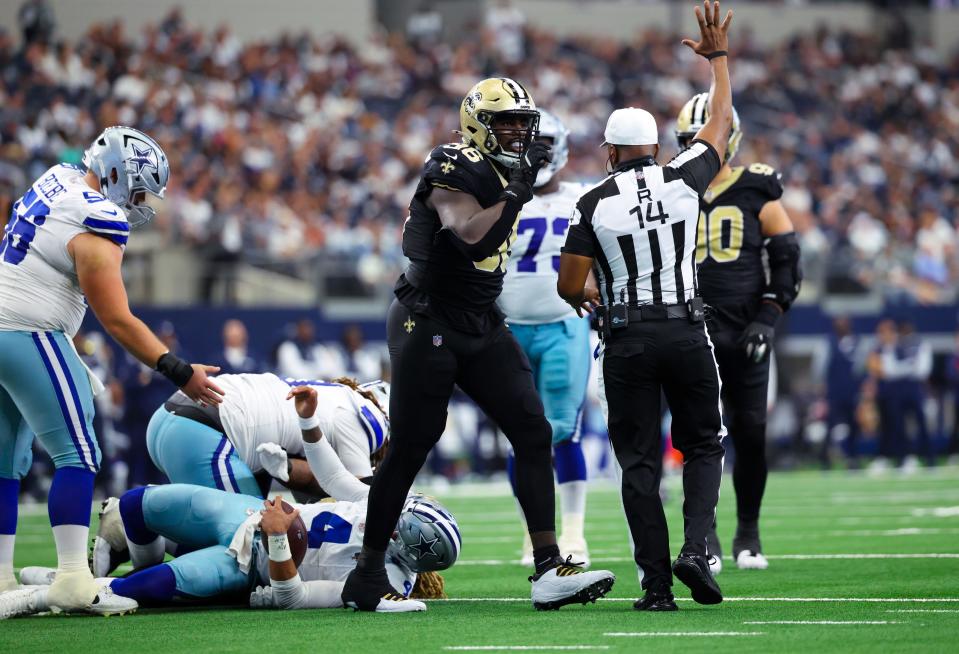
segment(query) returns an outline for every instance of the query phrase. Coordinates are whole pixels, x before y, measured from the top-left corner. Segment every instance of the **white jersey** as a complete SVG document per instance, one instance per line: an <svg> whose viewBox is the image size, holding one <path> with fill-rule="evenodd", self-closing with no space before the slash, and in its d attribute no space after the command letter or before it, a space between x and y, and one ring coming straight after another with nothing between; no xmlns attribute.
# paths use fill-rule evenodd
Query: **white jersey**
<svg viewBox="0 0 959 654"><path fill-rule="evenodd" d="M117 206L84 182L84 170L67 164L59 164L46 171L14 205L0 245L0 331L60 331L72 337L78 331L86 310L86 302L79 285L74 262L67 250L68 243L79 234L90 232L108 238L123 248L126 244L130 228L124 212Z"/></svg>
<svg viewBox="0 0 959 654"><path fill-rule="evenodd" d="M276 443L295 456L304 456L302 434L293 400L285 399L293 386L308 385L316 389L318 396L317 415L321 431L347 470L359 478L372 476L370 456L382 446L387 435L386 418L375 405L345 385L315 380L284 380L273 374L251 374L221 375L214 378L225 393L218 412L227 437L235 448L239 457L255 472L262 470L256 448L263 443Z"/></svg>
<svg viewBox="0 0 959 654"><path fill-rule="evenodd" d="M297 571L304 582L319 580L334 581L344 581L356 565L355 555L361 550L365 528L367 501L353 502L324 500L320 502L295 506L300 510L300 516L307 528L308 534L308 549ZM395 562L388 561L391 582L398 592L408 595L415 583L416 574ZM268 559L265 555L258 557L258 570L263 580L269 580Z"/></svg>
<svg viewBox="0 0 959 654"><path fill-rule="evenodd" d="M576 312L558 296L556 288L560 254L576 201L585 187L579 184L562 182L558 191L548 195L536 195L523 208L516 227L517 237L512 249L503 289L498 302L509 322L517 324L541 324L560 321L576 316Z"/></svg>

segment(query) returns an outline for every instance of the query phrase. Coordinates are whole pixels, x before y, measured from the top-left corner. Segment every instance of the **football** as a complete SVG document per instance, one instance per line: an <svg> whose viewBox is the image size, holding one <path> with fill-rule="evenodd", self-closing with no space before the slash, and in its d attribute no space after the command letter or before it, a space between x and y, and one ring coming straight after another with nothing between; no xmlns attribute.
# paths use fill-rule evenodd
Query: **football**
<svg viewBox="0 0 959 654"><path fill-rule="evenodd" d="M308 545L308 534L306 526L303 520L298 515L287 531L287 533L292 559L298 569L305 556ZM282 507L286 513L291 513L296 509L288 503L283 500ZM261 531L261 537L264 549L269 550L267 534Z"/></svg>

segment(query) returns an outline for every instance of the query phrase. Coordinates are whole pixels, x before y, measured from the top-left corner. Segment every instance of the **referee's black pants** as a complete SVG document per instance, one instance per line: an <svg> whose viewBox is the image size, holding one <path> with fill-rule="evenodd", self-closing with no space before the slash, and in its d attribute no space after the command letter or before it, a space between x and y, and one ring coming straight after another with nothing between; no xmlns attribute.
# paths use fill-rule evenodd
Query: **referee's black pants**
<svg viewBox="0 0 959 654"><path fill-rule="evenodd" d="M445 429L449 399L456 383L502 429L514 449L516 472L516 495L525 515L530 532L555 531L555 512L551 444L552 432L536 388L528 359L505 324L499 324L488 334L474 335L454 330L424 315L413 312L395 300L388 311L387 333L392 369L390 404L391 437L389 451L374 475L368 501L364 546L375 551L385 551L414 478Z"/></svg>
<svg viewBox="0 0 959 654"><path fill-rule="evenodd" d="M685 531L684 552L706 556L706 536L713 524L721 480L724 451L720 440L724 432L720 411L720 383L713 351L702 323L695 325L680 319L632 322L606 341L602 359L603 386L608 410L609 436L622 471L622 497L635 549L635 560L644 572L643 589L672 583L667 524L659 492L663 456L660 429L660 396L664 393L672 414L672 443L684 456L683 482L685 495L683 508Z"/></svg>

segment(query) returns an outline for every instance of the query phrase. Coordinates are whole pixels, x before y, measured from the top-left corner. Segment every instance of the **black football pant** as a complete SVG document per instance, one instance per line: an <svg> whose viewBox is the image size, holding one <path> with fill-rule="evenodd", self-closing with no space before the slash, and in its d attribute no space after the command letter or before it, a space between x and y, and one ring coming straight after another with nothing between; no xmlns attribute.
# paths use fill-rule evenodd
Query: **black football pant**
<svg viewBox="0 0 959 654"><path fill-rule="evenodd" d="M466 334L442 325L421 314L415 314L395 300L387 316L387 333L392 369L390 404L391 437L388 454L375 473L369 495L364 546L376 551L385 551L415 477L446 426L449 399L456 383L503 430L515 453L516 495L525 515L530 532L555 531L553 474L551 456L551 429L535 386L529 362L505 324L498 325L491 333L483 335Z"/></svg>
<svg viewBox="0 0 959 654"><path fill-rule="evenodd" d="M635 561L644 571L643 588L672 583L667 524L659 492L662 463L662 451L660 426L662 392L672 412L672 443L684 456L683 481L685 497L683 507L685 534L683 552L706 556L706 535L713 525L721 480L724 451L721 443L720 386L715 361L703 324L693 325L683 319L636 322L617 332L606 342L602 359L603 390L608 408L609 436L622 471L622 497L635 549Z"/></svg>
<svg viewBox="0 0 959 654"><path fill-rule="evenodd" d="M755 526L760 514L760 508L765 489L768 473L766 457L766 425L770 358L759 364L748 359L742 346L736 343L742 332L742 328L729 328L725 325L710 323L709 332L714 346L722 383L722 397L726 423L735 451L733 470L733 480L736 498L738 520L741 525Z"/></svg>

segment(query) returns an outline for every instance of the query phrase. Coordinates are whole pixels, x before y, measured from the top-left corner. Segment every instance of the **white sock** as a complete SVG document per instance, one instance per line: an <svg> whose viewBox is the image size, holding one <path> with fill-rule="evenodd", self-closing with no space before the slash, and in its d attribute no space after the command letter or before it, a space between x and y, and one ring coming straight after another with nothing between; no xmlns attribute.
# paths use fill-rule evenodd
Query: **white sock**
<svg viewBox="0 0 959 654"><path fill-rule="evenodd" d="M158 564L163 561L166 551L166 538L159 536L150 543L145 545L135 544L127 538L127 543L131 558L131 563L134 569L138 569L144 567Z"/></svg>
<svg viewBox="0 0 959 654"><path fill-rule="evenodd" d="M0 583L5 579L15 578L13 568L13 558L15 538L15 534L4 534L0 536Z"/></svg>
<svg viewBox="0 0 959 654"><path fill-rule="evenodd" d="M89 573L89 567L87 557L87 544L89 536L89 527L82 525L73 525L65 524L52 527L55 541L58 559L58 570L69 572L85 571Z"/></svg>
<svg viewBox="0 0 959 654"><path fill-rule="evenodd" d="M587 482L581 480L563 483L558 485L561 503L562 517L562 536L566 539L584 539L584 520L586 500Z"/></svg>

